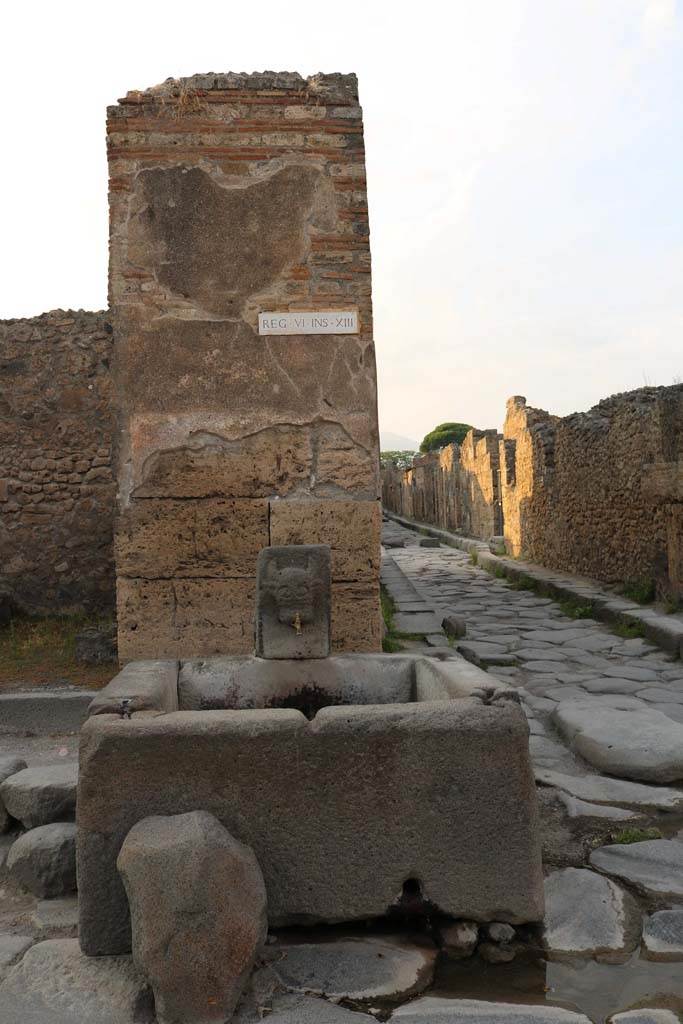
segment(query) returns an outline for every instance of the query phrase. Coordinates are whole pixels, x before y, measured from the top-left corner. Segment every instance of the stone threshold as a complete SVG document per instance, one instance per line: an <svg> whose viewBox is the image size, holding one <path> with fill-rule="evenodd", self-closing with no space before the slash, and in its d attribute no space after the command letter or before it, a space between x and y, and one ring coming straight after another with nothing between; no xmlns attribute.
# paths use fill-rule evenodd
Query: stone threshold
<svg viewBox="0 0 683 1024"><path fill-rule="evenodd" d="M608 624L639 626L646 640L683 659L683 614L668 615L605 591L597 581L546 568L533 563L494 554L486 542L456 534L447 530L400 516L383 508L383 516L404 527L439 539L442 543L476 555L477 563L488 572L516 581L531 580L539 592L554 599L590 602L596 619Z"/></svg>

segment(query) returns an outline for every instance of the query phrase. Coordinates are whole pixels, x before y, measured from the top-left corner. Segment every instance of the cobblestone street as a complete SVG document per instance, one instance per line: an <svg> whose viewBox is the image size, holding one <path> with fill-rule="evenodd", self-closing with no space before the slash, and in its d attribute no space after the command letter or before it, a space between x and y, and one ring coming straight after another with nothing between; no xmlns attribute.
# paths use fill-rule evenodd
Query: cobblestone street
<svg viewBox="0 0 683 1024"><path fill-rule="evenodd" d="M585 761L618 777L647 782L668 782L680 776L683 770L683 666L680 661L642 638L624 638L593 619L569 617L558 603L496 578L477 566L467 553L448 547L420 547L418 534L393 523L385 525L385 536L404 541L405 547L391 548L386 552L435 613L439 624L445 615L454 614L466 619L467 635L455 643L459 651L494 675L518 688L532 729L531 746L537 772L562 772L574 776L590 770Z"/></svg>

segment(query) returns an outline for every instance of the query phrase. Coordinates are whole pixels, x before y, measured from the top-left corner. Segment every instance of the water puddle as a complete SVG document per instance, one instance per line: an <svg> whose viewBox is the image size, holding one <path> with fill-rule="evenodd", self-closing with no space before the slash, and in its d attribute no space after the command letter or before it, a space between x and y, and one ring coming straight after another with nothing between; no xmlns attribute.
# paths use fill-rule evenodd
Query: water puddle
<svg viewBox="0 0 683 1024"><path fill-rule="evenodd" d="M582 1012L596 1024L603 1024L611 1014L637 1006L664 1007L683 1011L683 965L679 963L662 963L643 960L637 952L624 964L603 964L592 961L547 962L537 955L518 957L511 964L488 965L476 957L457 962L447 962L440 965L430 994L447 997L518 1003L556 1005Z"/></svg>

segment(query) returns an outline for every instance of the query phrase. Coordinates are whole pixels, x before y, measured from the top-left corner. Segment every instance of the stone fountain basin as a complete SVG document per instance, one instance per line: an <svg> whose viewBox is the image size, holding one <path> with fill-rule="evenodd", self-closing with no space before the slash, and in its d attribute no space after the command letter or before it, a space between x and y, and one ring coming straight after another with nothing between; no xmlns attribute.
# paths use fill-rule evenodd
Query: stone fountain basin
<svg viewBox="0 0 683 1024"><path fill-rule="evenodd" d="M215 658L180 662L132 662L95 699L81 733L77 823L81 947L89 955L124 953L131 945L128 904L116 867L117 854L130 828L142 818L204 809L215 815L233 835L254 849L266 881L271 926L351 921L387 915L404 896L419 894L432 908L452 917L524 923L543 917L543 886L535 788L528 748L528 727L514 691L459 657L446 660L400 655L346 655L314 661L268 661L255 658ZM120 717L121 698L129 700L130 718Z"/></svg>

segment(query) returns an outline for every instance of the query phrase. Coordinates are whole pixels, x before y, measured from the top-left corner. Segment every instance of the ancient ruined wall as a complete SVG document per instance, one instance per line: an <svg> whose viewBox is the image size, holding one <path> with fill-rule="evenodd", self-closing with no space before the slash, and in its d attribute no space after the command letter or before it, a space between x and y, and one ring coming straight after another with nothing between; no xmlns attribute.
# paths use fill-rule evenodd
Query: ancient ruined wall
<svg viewBox="0 0 683 1024"><path fill-rule="evenodd" d="M110 466L112 431L110 360L113 337L106 313L58 310L32 318L0 321L0 588L9 591L16 606L32 614L111 609L114 602L112 535L114 485Z"/></svg>
<svg viewBox="0 0 683 1024"><path fill-rule="evenodd" d="M129 95L109 111L110 219L110 297L116 335L116 386L121 416L119 461L120 517L117 533L119 648L122 658L252 650L256 555L268 543L329 543L332 547L333 604L332 641L335 649L374 650L380 647L378 584L379 538L379 470L368 226L362 123L355 76L325 75L304 80L294 73L198 76ZM263 311L357 310L359 334L259 336L256 320Z"/></svg>
<svg viewBox="0 0 683 1024"><path fill-rule="evenodd" d="M587 412L559 418L526 406L524 398L510 398L501 448L502 489L506 544L510 552L552 567L593 577L610 583L653 582L663 598L683 595L681 556L683 481L683 385L666 388L645 388L606 399Z"/></svg>
<svg viewBox="0 0 683 1024"><path fill-rule="evenodd" d="M382 474L382 494L385 507L402 515L474 537L488 539L501 533L502 529L499 489L499 435L494 431L481 431L471 430L460 446L456 444L449 445L438 451L415 457L412 468L404 470L386 466Z"/></svg>

